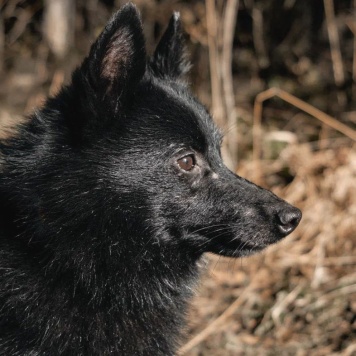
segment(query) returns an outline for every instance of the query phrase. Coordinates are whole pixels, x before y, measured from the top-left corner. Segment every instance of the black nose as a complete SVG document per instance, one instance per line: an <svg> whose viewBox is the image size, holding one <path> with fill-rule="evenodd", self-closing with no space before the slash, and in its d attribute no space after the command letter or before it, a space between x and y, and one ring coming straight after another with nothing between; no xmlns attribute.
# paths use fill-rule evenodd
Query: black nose
<svg viewBox="0 0 356 356"><path fill-rule="evenodd" d="M302 215L301 211L297 208L290 206L287 207L279 211L277 215L278 219L278 223L277 221L279 231L285 236L291 233L298 225L301 219Z"/></svg>

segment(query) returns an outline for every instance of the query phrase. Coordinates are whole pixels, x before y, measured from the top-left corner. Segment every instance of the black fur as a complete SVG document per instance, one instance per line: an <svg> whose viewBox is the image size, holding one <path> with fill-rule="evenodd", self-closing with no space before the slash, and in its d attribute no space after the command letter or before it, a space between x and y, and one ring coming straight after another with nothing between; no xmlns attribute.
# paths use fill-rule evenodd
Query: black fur
<svg viewBox="0 0 356 356"><path fill-rule="evenodd" d="M187 303L197 278L199 259L207 251L230 256L242 256L260 250L291 232L300 221L300 212L272 194L233 174L222 163L219 149L221 137L206 109L192 96L181 78L189 66L184 58L179 16L175 13L151 60L147 61L141 24L136 8L130 3L115 14L96 42L82 65L73 75L72 83L53 98L25 124L20 128L17 136L0 144L0 355L173 355L177 348ZM181 159L194 165L185 169Z"/></svg>

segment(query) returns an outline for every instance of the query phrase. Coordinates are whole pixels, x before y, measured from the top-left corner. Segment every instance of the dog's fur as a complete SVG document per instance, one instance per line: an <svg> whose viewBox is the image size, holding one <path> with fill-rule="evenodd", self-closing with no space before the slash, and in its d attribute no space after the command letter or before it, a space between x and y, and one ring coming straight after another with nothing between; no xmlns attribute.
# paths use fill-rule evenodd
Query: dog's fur
<svg viewBox="0 0 356 356"><path fill-rule="evenodd" d="M244 256L276 242L294 229L300 220L300 212L269 192L233 174L223 165L220 155L221 136L205 108L192 96L181 79L188 68L183 52L179 15L175 13L153 56L147 61L141 24L136 8L129 3L115 14L91 49L90 54L73 74L72 83L53 98L25 124L20 127L18 136L2 142L0 146L0 355L173 355L177 347L187 302L198 274L198 263L202 254L208 251L227 256Z"/></svg>

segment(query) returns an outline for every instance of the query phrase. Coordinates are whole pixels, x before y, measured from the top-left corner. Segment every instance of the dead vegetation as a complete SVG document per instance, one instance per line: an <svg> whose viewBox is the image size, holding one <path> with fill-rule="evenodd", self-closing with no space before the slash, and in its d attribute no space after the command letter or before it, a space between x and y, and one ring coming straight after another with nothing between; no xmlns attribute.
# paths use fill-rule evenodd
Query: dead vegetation
<svg viewBox="0 0 356 356"><path fill-rule="evenodd" d="M356 0L272 1L174 1L136 0L142 12L150 50L173 10L180 10L187 34L189 49L194 66L190 79L198 95L213 111L218 122L227 133L225 152L232 168L238 162L238 173L263 185L303 210L303 219L299 228L281 243L252 258L233 260L209 256L208 268L189 315L188 342L182 346L181 355L309 355L356 355L356 146L355 141L356 103ZM69 49L65 60L57 58L46 43L42 20L46 13L42 2L37 0L6 0L0 4L0 124L4 127L21 119L23 112L30 112L69 79L69 75L113 10L125 1L76 0L75 46Z"/></svg>

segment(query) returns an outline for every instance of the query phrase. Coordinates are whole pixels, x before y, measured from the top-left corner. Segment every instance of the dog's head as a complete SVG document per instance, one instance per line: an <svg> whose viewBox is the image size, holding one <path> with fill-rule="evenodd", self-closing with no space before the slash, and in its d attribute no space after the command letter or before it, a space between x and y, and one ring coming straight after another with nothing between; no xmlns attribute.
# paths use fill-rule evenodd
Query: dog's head
<svg viewBox="0 0 356 356"><path fill-rule="evenodd" d="M70 208L75 224L84 230L89 228L103 231L132 232L132 238L143 238L148 243L187 247L198 255L206 251L233 256L247 255L277 241L294 230L301 218L300 211L269 192L232 173L223 164L220 153L221 135L207 111L190 93L181 78L189 67L184 57L179 14L174 14L152 57L147 60L141 22L136 8L129 3L116 13L92 47L90 53L81 66L74 74L72 84L63 90L56 98L49 100L45 109L36 116L47 127L57 127L49 131L42 155L52 159L43 159L50 173L41 181L49 186L39 192L41 204L48 220L57 216L69 216L60 212ZM64 229L70 223L65 221L59 228ZM44 195L51 191L50 199Z"/></svg>

